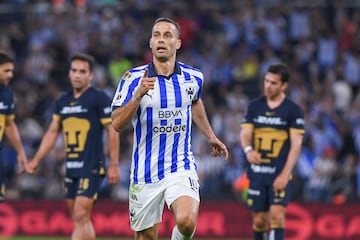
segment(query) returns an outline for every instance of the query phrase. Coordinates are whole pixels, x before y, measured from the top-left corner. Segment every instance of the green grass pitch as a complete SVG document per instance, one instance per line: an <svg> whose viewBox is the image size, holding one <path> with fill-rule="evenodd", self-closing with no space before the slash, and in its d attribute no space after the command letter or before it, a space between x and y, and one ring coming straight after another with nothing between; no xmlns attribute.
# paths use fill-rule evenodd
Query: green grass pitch
<svg viewBox="0 0 360 240"><path fill-rule="evenodd" d="M20 236L16 237L7 238L3 237L0 237L0 240L69 240L69 237L31 237ZM97 238L97 240L132 240L135 238L105 238L99 237L101 238ZM219 238L215 239L208 238L204 239L205 238L197 239L199 238L194 238L194 240L219 240ZM221 239L224 240L236 240L234 239ZM245 239L235 239L238 240L247 240ZM161 239L164 240L166 239Z"/></svg>

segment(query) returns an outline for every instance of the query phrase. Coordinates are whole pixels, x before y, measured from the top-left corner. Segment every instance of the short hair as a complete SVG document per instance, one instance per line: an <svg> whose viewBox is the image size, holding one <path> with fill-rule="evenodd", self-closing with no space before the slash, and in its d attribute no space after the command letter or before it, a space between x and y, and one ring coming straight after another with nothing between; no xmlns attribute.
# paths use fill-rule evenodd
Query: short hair
<svg viewBox="0 0 360 240"><path fill-rule="evenodd" d="M75 60L79 60L83 61L88 62L89 66L90 73L91 72L92 72L94 68L95 63L95 59L94 57L90 55L85 53L80 52L78 53L74 53L76 54L72 55L70 61L73 62Z"/></svg>
<svg viewBox="0 0 360 240"><path fill-rule="evenodd" d="M9 55L4 52L0 51L0 65L7 63L14 63L14 59L9 56Z"/></svg>
<svg viewBox="0 0 360 240"><path fill-rule="evenodd" d="M181 31L180 27L178 23L172 19L164 17L160 17L162 18L157 18L154 23L153 26L154 27L157 23L162 22L167 22L173 24L176 28L178 37L180 37L180 33Z"/></svg>
<svg viewBox="0 0 360 240"><path fill-rule="evenodd" d="M281 82L288 82L290 77L290 72L289 68L286 64L282 63L277 63L279 64L273 64L269 66L267 72L275 74L279 74L281 77Z"/></svg>

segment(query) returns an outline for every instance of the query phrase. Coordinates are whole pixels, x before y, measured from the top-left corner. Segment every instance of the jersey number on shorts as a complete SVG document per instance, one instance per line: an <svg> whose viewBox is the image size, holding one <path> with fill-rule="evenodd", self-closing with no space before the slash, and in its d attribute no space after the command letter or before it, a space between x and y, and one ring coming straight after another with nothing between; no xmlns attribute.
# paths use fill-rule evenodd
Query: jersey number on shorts
<svg viewBox="0 0 360 240"><path fill-rule="evenodd" d="M89 187L89 178L81 178L80 181L79 186L79 190L87 190Z"/></svg>

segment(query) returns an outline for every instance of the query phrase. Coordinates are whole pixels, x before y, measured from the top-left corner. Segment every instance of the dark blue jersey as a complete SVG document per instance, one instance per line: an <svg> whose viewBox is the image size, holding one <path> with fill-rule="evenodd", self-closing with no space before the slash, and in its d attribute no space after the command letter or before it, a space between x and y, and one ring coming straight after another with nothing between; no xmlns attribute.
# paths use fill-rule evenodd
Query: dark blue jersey
<svg viewBox="0 0 360 240"><path fill-rule="evenodd" d="M56 103L56 109L53 118L60 121L65 143L67 158L66 166L67 172L67 177L88 177L92 174L104 174L104 159L102 139L104 126L111 123L111 99L103 92L91 87L78 98L74 98L73 91L62 96Z"/></svg>
<svg viewBox="0 0 360 240"><path fill-rule="evenodd" d="M277 107L272 109L268 106L265 96L262 96L250 102L244 119L242 123L242 128L253 128L253 145L255 150L261 154L261 158L262 160L260 165L250 165L248 173L250 178L256 175L267 176L271 179L275 178L281 171L285 165L290 148L290 133L304 133L304 119L303 112L298 105L288 98L285 98L283 102Z"/></svg>
<svg viewBox="0 0 360 240"><path fill-rule="evenodd" d="M0 85L0 150L2 147L4 134L5 130L6 122L15 118L14 111L14 97L13 92L11 87L9 86Z"/></svg>
<svg viewBox="0 0 360 240"><path fill-rule="evenodd" d="M14 98L12 88L9 86L5 86L0 84L0 150L1 152L4 137L6 122L15 118L14 111ZM0 152L0 201L1 203L4 199L5 189L5 182L4 184L5 176L5 162Z"/></svg>

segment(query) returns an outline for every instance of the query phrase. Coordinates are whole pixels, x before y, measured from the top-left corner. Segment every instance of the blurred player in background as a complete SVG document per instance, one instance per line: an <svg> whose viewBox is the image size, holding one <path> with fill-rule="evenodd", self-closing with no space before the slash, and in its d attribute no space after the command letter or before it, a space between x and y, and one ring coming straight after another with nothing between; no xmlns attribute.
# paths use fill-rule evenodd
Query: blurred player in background
<svg viewBox="0 0 360 240"><path fill-rule="evenodd" d="M264 79L264 95L250 102L244 119L242 124L241 137L241 144L243 148L250 166L247 173L250 181L247 198L247 206L253 211L253 220L254 240L261 240L270 239L273 240L284 240L284 232L286 208L290 196L288 183L292 176L292 171L298 158L301 149L304 130L304 118L303 113L300 107L286 96L285 91L288 86L289 76L289 70L287 66L283 64L274 64L269 67ZM270 223L270 233L269 238L267 232Z"/></svg>
<svg viewBox="0 0 360 240"><path fill-rule="evenodd" d="M17 158L19 166L19 172L22 172L24 166L27 162L27 158L22 144L17 126L14 120L15 119L14 110L14 97L12 88L9 85L10 80L14 77L14 60L7 54L3 52L0 52L0 152L3 144L5 134L7 138L15 149L17 153ZM5 169L6 171L5 161L3 158L1 151L0 153L0 202L4 202L5 188Z"/></svg>
<svg viewBox="0 0 360 240"><path fill-rule="evenodd" d="M72 56L69 76L73 90L63 95L56 103L56 109L51 123L40 144L39 148L31 162L27 164L26 168L29 173L33 173L41 160L45 157L54 146L57 139L62 130L64 138L67 156L66 164L65 195L70 212L73 219L75 228L72 234L72 240L90 240L95 239L95 231L91 221L91 212L99 190L102 181L105 174L105 160L102 140L103 130L106 129L110 155L110 163L107 172L108 182L113 185L119 181L120 175L118 166L119 144L119 137L117 133L111 125L111 99L103 92L98 90L91 86L91 81L93 77L93 69L95 62L93 57L84 53L79 53Z"/></svg>
<svg viewBox="0 0 360 240"><path fill-rule="evenodd" d="M118 131L128 123L131 122L134 128L134 138L129 197L129 210L131 227L135 232L135 240L158 240L158 226L161 221L165 201L174 214L176 225L173 229L171 240L192 239L196 226L199 207L199 189L197 169L191 146L191 126L193 120L199 129L206 135L211 146L213 156L224 155L227 160L228 154L226 146L216 137L208 121L201 97L200 99L203 84L203 75L199 70L180 62L176 61L176 53L181 45L179 25L171 19L165 18L160 18L155 21L150 42L153 58L151 63L132 69L125 73L119 84L113 99L112 108L113 127Z"/></svg>

